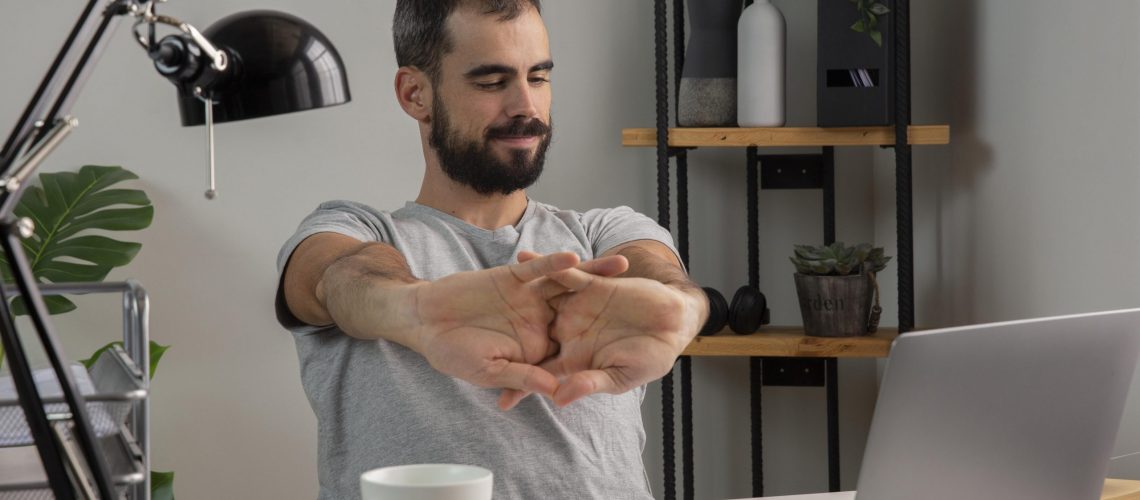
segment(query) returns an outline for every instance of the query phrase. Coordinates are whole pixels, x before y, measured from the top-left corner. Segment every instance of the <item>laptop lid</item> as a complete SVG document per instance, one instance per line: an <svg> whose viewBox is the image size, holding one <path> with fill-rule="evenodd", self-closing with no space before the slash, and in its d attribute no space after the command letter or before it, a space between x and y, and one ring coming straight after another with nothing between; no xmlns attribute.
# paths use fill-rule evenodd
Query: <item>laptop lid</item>
<svg viewBox="0 0 1140 500"><path fill-rule="evenodd" d="M970 326L910 333L897 338L890 355L875 410L858 484L857 500L950 500L1019 499L1062 500L1099 499L1107 467L1140 349L1140 309Z"/></svg>

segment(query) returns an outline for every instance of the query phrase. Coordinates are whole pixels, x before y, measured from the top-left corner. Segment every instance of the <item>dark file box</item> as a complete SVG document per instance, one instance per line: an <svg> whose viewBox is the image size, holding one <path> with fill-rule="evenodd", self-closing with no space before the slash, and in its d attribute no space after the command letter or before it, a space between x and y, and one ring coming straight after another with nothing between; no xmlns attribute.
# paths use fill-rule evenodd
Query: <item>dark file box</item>
<svg viewBox="0 0 1140 500"><path fill-rule="evenodd" d="M854 31L850 27L862 17L851 0L818 0L817 115L817 125L823 127L892 125L894 121L894 80L893 76L894 56L894 0L880 0L892 11L878 16L878 28L882 35L882 46L877 45L868 34Z"/></svg>

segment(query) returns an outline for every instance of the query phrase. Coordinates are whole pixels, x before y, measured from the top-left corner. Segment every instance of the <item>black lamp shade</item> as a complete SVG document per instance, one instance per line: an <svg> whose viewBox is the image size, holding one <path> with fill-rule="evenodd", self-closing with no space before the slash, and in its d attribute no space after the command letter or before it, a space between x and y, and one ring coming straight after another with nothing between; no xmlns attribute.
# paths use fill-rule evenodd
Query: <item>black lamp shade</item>
<svg viewBox="0 0 1140 500"><path fill-rule="evenodd" d="M286 13L263 10L237 13L212 24L203 33L214 45L228 53L230 61L224 77L212 90L214 122L219 123L281 114L342 104L351 101L346 72L341 57L327 37L306 21ZM179 104L183 126L202 125L205 121L204 102L193 95L189 86L181 86L179 93Z"/></svg>

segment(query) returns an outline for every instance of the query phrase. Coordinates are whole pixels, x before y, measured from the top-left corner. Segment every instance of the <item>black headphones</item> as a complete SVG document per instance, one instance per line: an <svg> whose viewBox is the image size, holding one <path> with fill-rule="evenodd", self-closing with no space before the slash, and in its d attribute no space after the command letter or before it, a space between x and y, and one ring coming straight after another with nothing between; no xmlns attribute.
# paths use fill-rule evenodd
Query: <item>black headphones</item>
<svg viewBox="0 0 1140 500"><path fill-rule="evenodd" d="M699 335L712 335L720 331L727 325L736 333L743 335L754 333L759 330L761 325L770 323L770 312L767 307L766 298L757 288L746 285L737 290L730 305L720 292L710 287L702 287L709 301L709 315L704 327L700 330Z"/></svg>

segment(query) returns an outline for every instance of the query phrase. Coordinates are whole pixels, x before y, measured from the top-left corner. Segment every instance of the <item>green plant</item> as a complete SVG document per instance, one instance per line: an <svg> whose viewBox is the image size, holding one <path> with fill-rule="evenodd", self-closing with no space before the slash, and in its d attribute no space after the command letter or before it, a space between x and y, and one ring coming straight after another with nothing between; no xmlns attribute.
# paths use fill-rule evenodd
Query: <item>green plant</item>
<svg viewBox="0 0 1140 500"><path fill-rule="evenodd" d="M876 273L884 269L891 257L885 255L882 247L874 247L870 244L864 243L849 247L841 242L835 242L830 245L819 246L805 245L795 245L794 250L795 255L790 258L799 273L807 275L826 276L840 276Z"/></svg>
<svg viewBox="0 0 1140 500"><path fill-rule="evenodd" d="M40 173L39 184L27 187L14 211L15 216L30 219L35 226L32 237L23 240L22 244L37 282L98 282L103 280L112 268L127 265L137 254L142 244L115 240L101 235L87 234L92 230L122 231L143 229L149 226L153 218L153 206L144 191L131 189L107 189L112 185L139 177L122 167L86 165L77 172ZM44 296L44 300L50 314L62 314L78 307L64 296ZM0 253L0 275L7 284L13 281L6 257ZM17 315L28 314L23 301L18 297L12 300L12 312ZM4 353L0 346L0 365L3 361Z"/></svg>
<svg viewBox="0 0 1140 500"><path fill-rule="evenodd" d="M880 47L882 47L882 35L879 29L879 17L890 12L890 9L885 5L874 0L849 0L855 5L860 17L850 28L856 32L863 33L867 33L872 40Z"/></svg>
<svg viewBox="0 0 1140 500"><path fill-rule="evenodd" d="M22 242L36 280L40 282L101 282L114 267L123 266L131 262L141 248L141 243L119 241L99 234L90 234L94 230L115 231L140 230L149 226L153 219L153 206L144 191L133 189L108 189L113 185L139 177L122 167L86 165L77 172L41 173L38 184L27 188L14 211L15 216L29 218L34 224L34 234ZM77 306L65 297L48 295L44 299L50 314L58 314L74 310ZM12 301L13 312L18 315L27 313L23 302L17 298ZM6 259L0 255L0 266L6 282L12 282Z"/></svg>
<svg viewBox="0 0 1140 500"><path fill-rule="evenodd" d="M123 167L86 165L77 172L40 173L38 185L27 187L13 212L15 216L30 219L34 224L34 235L21 241L36 282L67 283L103 281L113 268L128 265L142 248L140 243L121 241L90 232L140 230L149 227L153 219L153 206L144 191L133 189L110 189L116 184L139 177ZM173 500L172 485L174 472L152 472L152 498L156 500ZM49 314L55 315L75 310L77 306L67 298L60 296L43 296ZM158 363L168 347L151 342L149 366L152 380ZM22 299L14 298L11 305L13 313L19 315L28 314ZM119 342L113 342L96 351L90 358L81 362L89 369L102 352ZM0 255L0 271L6 283L12 279L5 256ZM5 355L0 347L0 364Z"/></svg>

